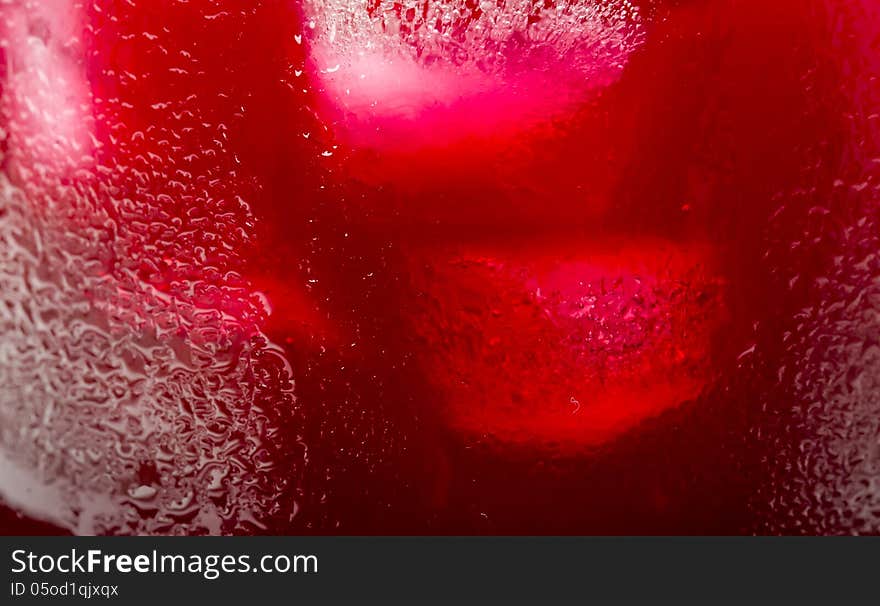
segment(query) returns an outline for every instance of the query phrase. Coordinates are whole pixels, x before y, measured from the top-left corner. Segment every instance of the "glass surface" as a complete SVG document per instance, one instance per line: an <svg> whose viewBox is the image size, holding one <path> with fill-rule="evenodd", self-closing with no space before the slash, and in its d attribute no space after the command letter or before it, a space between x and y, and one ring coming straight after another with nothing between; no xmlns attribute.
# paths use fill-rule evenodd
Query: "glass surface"
<svg viewBox="0 0 880 606"><path fill-rule="evenodd" d="M233 533L600 534L880 533L880 282L878 191L880 164L880 8L870 0L362 0L0 0L0 501L0 530L6 533L217 534Z"/></svg>

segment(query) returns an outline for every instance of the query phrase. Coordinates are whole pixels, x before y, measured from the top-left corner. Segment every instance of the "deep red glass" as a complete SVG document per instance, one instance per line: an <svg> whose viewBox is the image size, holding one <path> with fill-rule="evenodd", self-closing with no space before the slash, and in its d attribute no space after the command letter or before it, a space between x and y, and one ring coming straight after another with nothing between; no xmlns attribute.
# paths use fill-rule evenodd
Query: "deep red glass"
<svg viewBox="0 0 880 606"><path fill-rule="evenodd" d="M14 3L3 7L3 274L6 308L0 326L9 352L0 371L0 419L5 425L0 491L13 507L71 531L125 533L842 533L880 530L876 481L877 320L878 10L869 0L699 0L626 2L249 2L107 2ZM566 36L482 38L488 20L519 15L527 32L565 27ZM356 44L326 24L341 6L369 53L351 59ZM71 511L52 503L72 488L88 495ZM2 528L38 530L8 510ZM429 28L445 33L434 46L418 46ZM419 51L390 57L387 46Z"/></svg>

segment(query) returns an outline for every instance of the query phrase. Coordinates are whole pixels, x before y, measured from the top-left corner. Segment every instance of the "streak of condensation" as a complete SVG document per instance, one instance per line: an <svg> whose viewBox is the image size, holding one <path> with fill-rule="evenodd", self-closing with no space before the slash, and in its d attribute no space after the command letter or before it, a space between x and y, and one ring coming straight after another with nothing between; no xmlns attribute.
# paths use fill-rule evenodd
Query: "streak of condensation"
<svg viewBox="0 0 880 606"><path fill-rule="evenodd" d="M305 465L304 448L284 459L281 427L288 431L297 415L290 367L282 352L260 330L262 310L258 294L222 282L168 293L139 277L137 269L155 243L129 223L138 217L163 216L160 208L137 207L148 197L135 192L117 197L132 181L129 166L99 164L101 142L96 134L94 100L86 77L83 10L77 2L26 2L3 6L0 24L7 69L0 99L0 134L5 140L0 177L0 498L29 515L81 534L232 533L265 528L269 516L291 517L298 507L289 495ZM185 273L198 275L198 255L183 238L165 243L166 255ZM218 302L206 302L194 293L219 288ZM152 170L162 174L174 160L156 159ZM213 225L219 240L228 239L224 225ZM209 178L228 174L208 166ZM203 211L210 218L213 200L207 199ZM167 187L167 178L144 188ZM252 225L247 215L237 225Z"/></svg>

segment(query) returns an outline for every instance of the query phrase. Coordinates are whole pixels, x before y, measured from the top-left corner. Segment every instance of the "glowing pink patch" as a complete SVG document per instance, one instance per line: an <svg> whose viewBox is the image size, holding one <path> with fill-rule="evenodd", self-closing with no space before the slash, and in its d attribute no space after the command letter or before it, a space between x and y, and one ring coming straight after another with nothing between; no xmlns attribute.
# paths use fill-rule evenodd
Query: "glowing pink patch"
<svg viewBox="0 0 880 606"><path fill-rule="evenodd" d="M520 131L572 108L590 93L614 80L640 37L636 22L625 10L634 10L624 1L615 9L570 3L568 21L552 24L565 31L537 34L528 23L500 34L494 30L500 18L512 21L527 19L508 6L493 17L479 9L472 17L441 25L430 17L457 11L452 2L419 3L425 17L421 23L413 12L395 11L399 22L390 27L392 10L378 16L347 9L346 18L338 23L332 18L341 8L334 2L306 2L306 14L310 19L310 53L313 71L319 79L321 112L340 138L353 146L400 151L423 147L443 146L462 139ZM466 58L456 61L450 55L461 55ZM348 32L337 31L347 25Z"/></svg>

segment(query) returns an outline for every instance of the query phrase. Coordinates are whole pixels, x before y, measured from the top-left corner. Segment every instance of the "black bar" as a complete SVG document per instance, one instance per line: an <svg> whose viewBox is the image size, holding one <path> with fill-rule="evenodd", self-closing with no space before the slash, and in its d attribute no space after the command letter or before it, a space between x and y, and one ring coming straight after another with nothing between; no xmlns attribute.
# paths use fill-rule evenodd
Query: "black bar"
<svg viewBox="0 0 880 606"><path fill-rule="evenodd" d="M201 604L268 604L402 603L500 604L509 603L564 604L686 602L708 604L734 599L745 604L825 600L835 603L876 598L876 576L880 538L673 538L481 537L304 537L144 538L1 537L4 577L0 604L52 603L63 604L88 601L80 594L98 592L90 601L124 604L188 603L195 599ZM207 579L208 556L248 557L248 566L264 563L271 569L276 557L315 556L296 560L297 572L219 572L217 579ZM57 558L42 560L45 569L58 563L57 556L85 554L90 550L100 550L94 572L12 572L29 563L25 554L34 553L33 565L39 568L38 556L49 554ZM102 572L104 555L112 555L110 567L141 554L140 564L155 567L161 556L182 556L188 571L142 572ZM66 570L73 558L60 561Z"/></svg>

